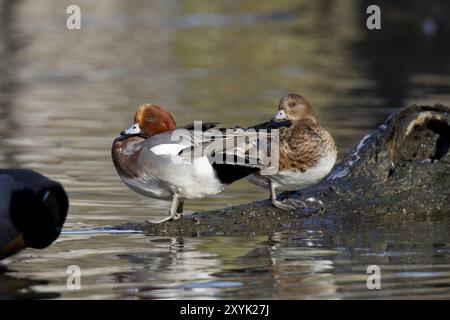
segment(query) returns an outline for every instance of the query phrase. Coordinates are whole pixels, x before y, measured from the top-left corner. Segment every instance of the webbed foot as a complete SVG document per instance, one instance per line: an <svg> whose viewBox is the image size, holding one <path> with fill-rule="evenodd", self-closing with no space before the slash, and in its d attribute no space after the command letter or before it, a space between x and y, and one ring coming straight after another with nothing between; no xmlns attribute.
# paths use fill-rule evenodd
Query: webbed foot
<svg viewBox="0 0 450 320"><path fill-rule="evenodd" d="M298 209L301 207L306 208L307 206L303 201L295 199L288 198L288 199L281 201L276 200L272 200L272 202L273 206L286 211L293 211Z"/></svg>

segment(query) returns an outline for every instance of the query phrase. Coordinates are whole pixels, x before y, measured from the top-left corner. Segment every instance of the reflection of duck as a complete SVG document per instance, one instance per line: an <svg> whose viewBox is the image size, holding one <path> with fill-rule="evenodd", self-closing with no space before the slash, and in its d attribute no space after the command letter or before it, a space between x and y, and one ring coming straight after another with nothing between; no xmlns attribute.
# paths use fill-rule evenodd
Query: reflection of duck
<svg viewBox="0 0 450 320"><path fill-rule="evenodd" d="M60 184L45 177L31 170L21 169L0 169L0 259L10 255L26 247L37 248L44 248L51 244L59 235L66 217L68 208L68 198L63 188Z"/></svg>
<svg viewBox="0 0 450 320"><path fill-rule="evenodd" d="M225 186L260 169L225 163L218 164L208 155L196 157L193 161L186 161L181 153L198 146L203 148L213 142L203 140L197 144L193 126L187 126L176 130L176 124L171 114L158 106L150 104L144 104L138 109L134 118L134 125L125 131L113 142L112 151L112 158L117 171L123 182L133 190L145 196L158 199L173 200L168 217L156 222L161 222L179 218L183 210L183 199L194 199L216 194L222 191ZM206 130L216 126L212 124L203 124L201 130ZM222 145L223 138L215 137L214 143ZM215 152L219 154L226 153L227 149ZM173 133L178 137L173 140ZM183 143L178 142L181 136Z"/></svg>
<svg viewBox="0 0 450 320"><path fill-rule="evenodd" d="M249 181L258 185L270 188L270 198L274 206L288 211L294 209L299 201L291 200L281 202L276 199L276 189L287 191L294 191L317 182L326 176L331 170L336 160L337 154L337 149L333 137L323 128L318 124L311 107L305 98L296 94L289 94L282 98L279 104L279 110L271 122L255 126L256 129L263 129L273 126L273 121L281 121L284 123L289 122L288 126L279 126L279 171L273 175L263 175L256 173L247 178Z"/></svg>

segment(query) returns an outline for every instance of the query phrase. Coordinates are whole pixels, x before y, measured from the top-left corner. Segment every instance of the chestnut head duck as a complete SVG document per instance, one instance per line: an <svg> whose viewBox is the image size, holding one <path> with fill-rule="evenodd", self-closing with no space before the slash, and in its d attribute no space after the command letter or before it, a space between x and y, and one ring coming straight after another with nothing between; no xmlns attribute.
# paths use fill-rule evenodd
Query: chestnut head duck
<svg viewBox="0 0 450 320"><path fill-rule="evenodd" d="M216 163L211 156L206 155L194 158L193 161L186 161L182 154L184 150L189 150L198 144L194 138L194 125L177 128L176 123L171 114L159 106L152 104L144 104L139 107L134 116L134 124L129 128L121 132L120 136L115 139L112 146L112 159L115 167L122 181L132 190L142 195L157 199L172 200L168 217L152 222L157 223L180 218L182 213L184 200L200 198L219 193L229 184L250 174L257 172L258 168L225 163ZM215 127L216 123L207 123L202 125L201 131ZM173 138L175 135L183 137L182 142ZM209 142L201 141L202 147Z"/></svg>
<svg viewBox="0 0 450 320"><path fill-rule="evenodd" d="M58 183L38 173L31 170L21 169L0 169L0 259L4 258L26 247L37 248L45 248L58 238L66 217L69 204L67 196L62 186Z"/></svg>
<svg viewBox="0 0 450 320"><path fill-rule="evenodd" d="M301 201L290 200L282 202L276 199L276 190L294 191L312 184L316 183L328 175L335 163L337 156L337 149L333 138L316 120L312 107L305 98L297 94L288 94L280 100L277 114L269 122L252 127L258 129L274 126L278 122L279 134L279 163L278 172L273 175L262 175L258 172L249 176L247 180L257 185L270 188L270 199L274 206L287 211L295 209L298 201L303 205Z"/></svg>

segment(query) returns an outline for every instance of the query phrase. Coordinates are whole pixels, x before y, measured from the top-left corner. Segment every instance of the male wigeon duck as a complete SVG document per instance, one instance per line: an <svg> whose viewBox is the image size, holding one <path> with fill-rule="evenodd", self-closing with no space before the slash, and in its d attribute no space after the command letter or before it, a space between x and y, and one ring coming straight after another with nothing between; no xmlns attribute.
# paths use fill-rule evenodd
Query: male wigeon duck
<svg viewBox="0 0 450 320"><path fill-rule="evenodd" d="M152 222L157 223L180 218L182 213L184 200L201 198L221 192L225 186L260 169L232 164L217 163L208 155L197 157L191 161L186 161L182 156L183 150L189 150L197 144L194 136L193 125L182 127L177 129L175 121L171 114L159 106L151 104L144 104L137 109L134 118L134 124L128 129L121 132L120 136L115 139L112 146L112 159L119 176L126 185L134 191L148 197L165 200L172 200L168 217ZM183 144L173 138L175 133L184 136ZM215 126L215 124L205 123L201 129L206 130ZM200 144L205 145L204 140Z"/></svg>
<svg viewBox="0 0 450 320"><path fill-rule="evenodd" d="M281 122L285 125L279 125L279 165L278 172L273 175L262 175L258 172L247 177L249 181L257 185L270 188L270 200L275 207L288 211L295 209L299 203L304 206L303 202L296 200L277 201L276 190L289 191L294 191L312 184L316 183L328 175L335 163L337 156L337 149L333 137L317 122L311 106L305 98L297 94L288 94L280 100L278 112L271 121L254 127L259 129L273 126L273 122Z"/></svg>
<svg viewBox="0 0 450 320"><path fill-rule="evenodd" d="M68 206L68 198L62 186L58 183L38 173L31 170L21 169L0 169L0 259L4 258L26 247L37 248L43 248L48 246L59 236L67 214Z"/></svg>

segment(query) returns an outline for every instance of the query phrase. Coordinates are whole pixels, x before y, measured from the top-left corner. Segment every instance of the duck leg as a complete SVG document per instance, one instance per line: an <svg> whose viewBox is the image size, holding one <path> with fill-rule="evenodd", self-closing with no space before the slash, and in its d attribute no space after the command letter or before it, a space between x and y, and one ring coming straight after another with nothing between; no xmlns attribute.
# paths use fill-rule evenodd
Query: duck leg
<svg viewBox="0 0 450 320"><path fill-rule="evenodd" d="M278 201L276 197L276 193L275 189L276 189L274 181L270 181L270 199L272 203L273 206L286 211L292 211L297 209L301 206L306 207L305 203L303 201L292 199L287 199L283 201Z"/></svg>
<svg viewBox="0 0 450 320"><path fill-rule="evenodd" d="M173 194L171 206L169 211L169 215L168 217L157 220L151 221L150 222L154 224L158 224L164 222L178 219L182 216L181 214L183 210L183 207L184 201L182 198L180 201L178 194L174 193L176 194Z"/></svg>

